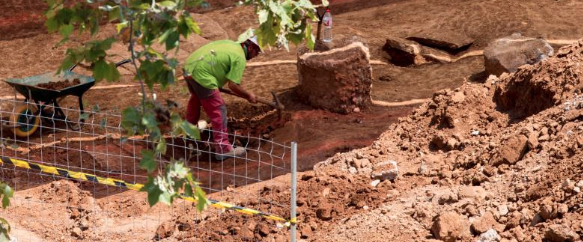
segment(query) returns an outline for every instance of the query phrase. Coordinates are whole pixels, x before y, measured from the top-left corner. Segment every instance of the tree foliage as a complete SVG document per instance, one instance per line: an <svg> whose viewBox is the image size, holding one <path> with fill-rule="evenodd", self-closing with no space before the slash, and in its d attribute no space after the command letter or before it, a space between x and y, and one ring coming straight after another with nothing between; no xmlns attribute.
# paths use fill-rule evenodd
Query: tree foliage
<svg viewBox="0 0 583 242"><path fill-rule="evenodd" d="M13 189L9 186L8 185L1 182L0 183L0 195L1 205L2 209L6 209L10 204L10 199L13 195ZM0 242L6 242L10 241L10 236L9 236L11 228L9 224L5 219L0 217Z"/></svg>
<svg viewBox="0 0 583 242"><path fill-rule="evenodd" d="M142 94L141 106L135 107L127 107L122 114L122 127L126 130L128 135L144 135L153 143L155 148L143 152L140 167L148 171L149 178L143 190L148 192L148 200L151 206L159 202L169 204L179 196L186 195L198 198L198 208L202 210L206 204L204 193L198 186L188 168L181 161L174 161L164 168L155 159L166 152L166 142L163 134L168 131L175 135L183 135L195 139L199 138L199 132L195 126L182 119L166 105L160 104L145 93L154 93L154 87L158 86L163 90L177 81L176 72L181 63L169 53L178 50L180 38L187 38L191 35L201 33L197 23L186 9L202 4L202 0L46 0L49 6L46 23L49 33L58 32L62 37L60 44L67 42L73 35L89 34L91 38L81 46L69 48L59 71L64 71L74 64L81 63L92 67L93 77L98 81L102 80L115 81L120 80L120 74L113 63L108 60L107 52L116 41L128 42L128 54L137 73L135 79L141 84ZM316 19L315 6L308 0L246 0L243 4L254 5L259 21L257 30L250 29L241 35L239 40L244 40L254 34L258 36L260 46L284 46L287 50L289 43L300 44L304 39L309 48L313 48L314 44L310 21ZM115 23L118 35L101 39L94 38L105 22ZM164 51L154 47L158 45L163 45Z"/></svg>

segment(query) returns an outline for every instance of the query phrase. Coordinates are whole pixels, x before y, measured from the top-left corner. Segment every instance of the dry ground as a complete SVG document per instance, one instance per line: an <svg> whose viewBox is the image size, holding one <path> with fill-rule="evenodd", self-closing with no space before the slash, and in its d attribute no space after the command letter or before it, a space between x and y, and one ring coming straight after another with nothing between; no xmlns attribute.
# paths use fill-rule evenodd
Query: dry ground
<svg viewBox="0 0 583 242"><path fill-rule="evenodd" d="M508 0L478 0L474 1L450 0L413 0L409 1L388 1L381 6L334 15L336 38L357 35L366 40L371 49L372 59L385 61L381 49L387 36L404 37L422 31L439 32L444 29L463 33L474 39L474 43L467 51L481 50L493 39L518 32L523 35L558 40L573 40L583 36L583 30L576 24L582 22L583 3L578 1L548 0L520 2ZM458 186L465 186L464 177L476 175L462 169L457 174L455 169L432 176L418 175L407 175L397 182L378 189L369 187L367 177L351 175L332 166L337 171L321 168L327 172L315 181L308 180L300 182L300 192L315 188L311 193L299 195L305 199L331 203L341 198L334 194L347 194L345 205L331 220L323 221L315 213L315 205L300 214L300 221L307 221L300 227L308 240L341 241L375 241L389 238L399 241L432 239L430 219L440 208L416 207L423 196L439 198L447 190L458 191ZM382 137L400 138L398 126L390 126L399 117L406 116L412 107L388 108L374 107L354 115L338 115L312 109L302 104L288 93L297 83L296 65L283 64L249 67L244 76L244 86L264 97L272 90L278 92L289 108L290 121L269 134L279 142L299 141L301 169L309 169L315 162L322 161L338 152L371 145L386 130L391 130ZM431 98L435 92L445 88L456 89L483 71L483 60L480 56L467 58L452 64L432 64L409 68L386 65L374 65L373 99L389 102ZM108 238L123 241L133 241L153 238L159 222L167 220L175 221L182 214L175 208L172 214L162 216L167 208L147 209L141 195L127 192L91 201L91 194L80 193L90 201L80 202L101 210L123 206L130 211L118 217L106 213L104 220L115 222L101 223L100 228L107 230L88 234L86 238L95 238L106 232L116 234ZM4 38L0 43L0 56L4 56L0 68L0 78L18 78L52 71L58 66L65 52L65 47L53 48L59 36L41 33L24 38ZM51 189L61 185L49 179L42 182L47 184L16 194L22 203L2 214L14 223L21 240L71 240L71 232L80 222L80 218L70 217L70 224L53 230L31 220L47 221L52 215L42 213L26 214L27 210L42 210L35 201L51 202L48 198L63 196ZM254 16L250 8L229 8L205 13L201 18L206 39L234 38L254 22ZM86 106L98 104L102 110L117 111L126 106L136 104L138 87L90 90L85 97ZM230 216L225 223L211 218L205 223L218 226L201 234L186 230L171 236L168 240L197 237L215 240L240 240L244 236L221 226L241 228L243 223L256 220ZM244 126L246 118L263 115L265 109L253 106L230 97L225 97L234 122ZM397 139L390 142L380 142L365 150L371 157L372 163L397 154L402 149L404 140ZM290 52L270 50L253 62L295 59L295 47ZM162 98L171 96L184 106L188 97L186 90L179 86L167 92L159 92ZM399 161L402 170L414 174L419 166L413 155ZM485 188L491 192L505 185L499 181L509 181L510 173L504 172L501 178L493 178ZM99 83L98 87L117 84L132 84L131 71L123 69L121 83ZM365 194L368 209L352 203L353 194ZM7 98L14 92L4 83L0 83L0 97ZM50 209L69 216L72 211L63 206L51 205ZM314 194L333 183L332 197ZM283 231L275 231L258 239L281 238ZM547 224L535 231L523 230L512 234L540 234ZM442 153L419 146L422 151L442 157ZM530 211L538 212L538 199L529 206ZM195 40L191 49L207 40ZM125 233L129 226L138 237ZM428 142L432 137L419 137L420 142ZM485 210L494 206L477 203L476 207L485 206ZM562 177L553 180L552 184L561 183ZM74 192L77 185L65 186ZM568 211L581 211L571 205ZM74 107L74 102L67 100L67 106ZM499 145L501 138L491 141ZM446 209L458 209L455 204ZM128 198L136 200L125 204ZM264 236L259 231L254 236ZM500 205L505 201L494 200ZM185 204L181 209L190 210ZM530 238L539 241L540 236ZM29 182L25 177L20 182ZM431 183L439 177L437 184ZM500 170L515 169L505 167ZM519 235L511 235L518 240ZM510 193L514 191L499 190ZM354 153L347 156L358 156Z"/></svg>

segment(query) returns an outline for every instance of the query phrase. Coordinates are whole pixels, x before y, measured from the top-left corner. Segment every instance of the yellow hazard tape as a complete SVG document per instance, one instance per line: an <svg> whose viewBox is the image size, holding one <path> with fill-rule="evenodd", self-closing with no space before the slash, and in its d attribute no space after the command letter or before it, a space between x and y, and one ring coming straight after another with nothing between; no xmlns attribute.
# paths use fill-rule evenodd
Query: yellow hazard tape
<svg viewBox="0 0 583 242"><path fill-rule="evenodd" d="M131 190L139 191L144 186L143 184L127 182L119 179L101 177L81 172L77 172L59 168L21 160L5 157L0 157L0 164L11 164L17 167L27 169L35 170L50 174L84 181L88 181L110 186L125 188ZM287 226L298 223L297 222L295 217L288 220L281 217L256 210L238 206L232 204L210 199L208 199L210 206L215 208L232 210L243 214L260 216L267 219L282 222ZM197 199L193 197L182 195L181 198L188 201L196 203Z"/></svg>

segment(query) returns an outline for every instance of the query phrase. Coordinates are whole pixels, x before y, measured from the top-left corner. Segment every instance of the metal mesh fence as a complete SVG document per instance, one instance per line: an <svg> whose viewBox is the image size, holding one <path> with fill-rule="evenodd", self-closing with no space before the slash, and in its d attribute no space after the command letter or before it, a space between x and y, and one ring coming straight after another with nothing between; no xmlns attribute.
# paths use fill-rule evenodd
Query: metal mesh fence
<svg viewBox="0 0 583 242"><path fill-rule="evenodd" d="M136 192L147 180L147 172L139 167L142 150L153 148L153 144L141 136L126 137L120 125L122 116L93 108L87 109L59 107L57 102L43 103L14 99L0 100L0 155L2 162L0 169L0 180L9 183L16 191L11 207L2 215L11 221L15 237L20 241L58 241L81 240L104 241L139 241L153 238L164 223L183 214L191 214L195 205L192 198L179 200L172 207L156 206L149 209L146 192ZM156 157L160 169L173 160L184 161L207 194L213 206L189 219L195 220L199 217L219 217L227 211L241 214L244 218L259 216L275 221L281 225L290 223L290 183L279 183L287 191L284 196L269 189L247 189L243 192L236 188L253 184L273 185L271 179L291 172L292 147L259 137L228 134L233 146L245 147L247 154L219 162L215 157L214 131L201 128L201 140L195 140L180 136L165 135L168 148L166 153Z"/></svg>

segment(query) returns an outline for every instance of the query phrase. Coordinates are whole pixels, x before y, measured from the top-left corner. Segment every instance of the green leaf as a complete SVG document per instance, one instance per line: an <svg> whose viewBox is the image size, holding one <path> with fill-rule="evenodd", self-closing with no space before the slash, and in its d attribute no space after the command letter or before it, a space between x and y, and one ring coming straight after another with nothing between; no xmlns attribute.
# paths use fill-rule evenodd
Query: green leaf
<svg viewBox="0 0 583 242"><path fill-rule="evenodd" d="M160 43L160 44L166 41L166 40L169 36L173 30L171 29L169 29L165 31L158 39L158 43Z"/></svg>
<svg viewBox="0 0 583 242"><path fill-rule="evenodd" d="M158 202L159 202L163 203L167 205L171 205L172 203L172 194L171 194L168 192L162 192L159 196Z"/></svg>
<svg viewBox="0 0 583 242"><path fill-rule="evenodd" d="M109 66L102 58L94 63L93 70L93 77L94 77L96 81L100 81L104 79L109 76Z"/></svg>
<svg viewBox="0 0 583 242"><path fill-rule="evenodd" d="M121 14L121 8L119 6L115 6L109 13L109 21L111 22L120 18Z"/></svg>
<svg viewBox="0 0 583 242"><path fill-rule="evenodd" d="M116 27L117 33L121 33L122 29L123 29L129 26L128 22L121 22L123 23L116 24Z"/></svg>
<svg viewBox="0 0 583 242"><path fill-rule="evenodd" d="M150 174L156 169L157 165L157 163L154 157L155 157L155 153L153 151L149 150L142 150L141 155L142 153L142 158L139 165L140 167L141 168L147 170L148 174Z"/></svg>
<svg viewBox="0 0 583 242"><path fill-rule="evenodd" d="M208 200L206 199L206 195L204 191L198 186L196 186L196 192L197 206L197 210L199 211L203 211L206 207L208 203Z"/></svg>
<svg viewBox="0 0 583 242"><path fill-rule="evenodd" d="M189 14L187 17L186 15L184 19L187 25L191 32L198 34L201 34L201 30L198 25L192 18Z"/></svg>
<svg viewBox="0 0 583 242"><path fill-rule="evenodd" d="M129 135L133 135L139 132L141 133L142 131L141 123L142 115L136 109L132 107L127 107L122 113L122 122L121 124L123 128L127 131L128 131Z"/></svg>
<svg viewBox="0 0 583 242"><path fill-rule="evenodd" d="M3 218L0 218L0 242L7 242L11 241L9 235L11 231L11 228L8 222L8 221Z"/></svg>
<svg viewBox="0 0 583 242"><path fill-rule="evenodd" d="M237 42L242 43L254 35L254 32L255 30L251 28L250 28L245 31L245 32L240 35L239 36Z"/></svg>
<svg viewBox="0 0 583 242"><path fill-rule="evenodd" d="M61 35L62 35L64 39L67 39L71 34L74 29L72 24L67 24L69 25L64 25L60 26L59 31Z"/></svg>
<svg viewBox="0 0 583 242"><path fill-rule="evenodd" d="M154 129L152 128L157 127L158 123L157 123L155 114L151 112L147 112L143 115L141 123L147 128L150 129Z"/></svg>
<svg viewBox="0 0 583 242"><path fill-rule="evenodd" d="M3 191L2 204L2 208L4 209L10 205L10 200L9 200L13 195L13 190L10 186L6 185L4 185Z"/></svg>
<svg viewBox="0 0 583 242"><path fill-rule="evenodd" d="M312 29L311 24L307 24L306 30L305 32L306 36L305 37L307 41L306 43L307 47L311 50L313 50L315 45L315 38L313 34L312 33Z"/></svg>
<svg viewBox="0 0 583 242"><path fill-rule="evenodd" d="M165 41L167 51L173 49L177 46L179 45L179 38L180 36L178 32L174 30L168 35L168 36Z"/></svg>
<svg viewBox="0 0 583 242"><path fill-rule="evenodd" d="M51 33L52 33L58 30L59 28L59 22L53 18L49 18L45 23L45 26L47 26L48 32Z"/></svg>
<svg viewBox="0 0 583 242"><path fill-rule="evenodd" d="M200 130L195 126L187 121L182 121L181 125L180 125L182 129L185 133L189 137L193 139L199 140L200 138Z"/></svg>
<svg viewBox="0 0 583 242"><path fill-rule="evenodd" d="M108 64L108 68L107 75L104 77L110 82L118 81L120 78L120 74L115 65L115 63L110 63Z"/></svg>
<svg viewBox="0 0 583 242"><path fill-rule="evenodd" d="M157 5L168 9L172 9L171 10L175 8L176 7L176 3L172 1L164 1L157 3Z"/></svg>
<svg viewBox="0 0 583 242"><path fill-rule="evenodd" d="M165 155L167 151L167 147L165 139L162 137L159 141L156 147L156 151L161 154L164 155Z"/></svg>
<svg viewBox="0 0 583 242"><path fill-rule="evenodd" d="M184 195L188 197L193 197L194 199L194 192L192 186L191 187L190 183L186 183L185 186L184 191Z"/></svg>
<svg viewBox="0 0 583 242"><path fill-rule="evenodd" d="M262 24L267 21L269 13L270 12L264 9L263 9L259 11L258 14L259 23Z"/></svg>
<svg viewBox="0 0 583 242"><path fill-rule="evenodd" d="M150 175L147 182L141 190L142 191L144 191L148 193L148 202L151 208L152 207L158 203L160 195L163 193L159 188L154 182L154 178Z"/></svg>

